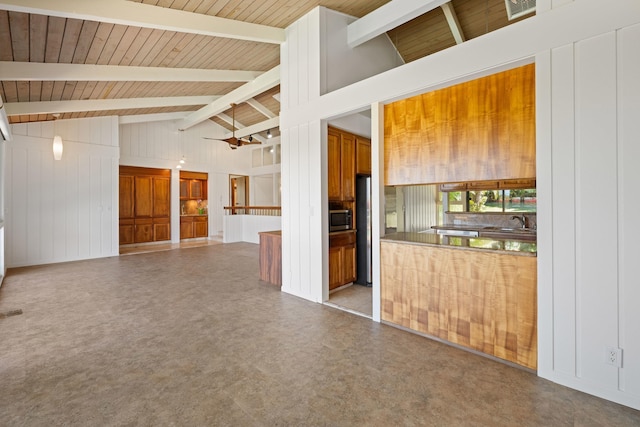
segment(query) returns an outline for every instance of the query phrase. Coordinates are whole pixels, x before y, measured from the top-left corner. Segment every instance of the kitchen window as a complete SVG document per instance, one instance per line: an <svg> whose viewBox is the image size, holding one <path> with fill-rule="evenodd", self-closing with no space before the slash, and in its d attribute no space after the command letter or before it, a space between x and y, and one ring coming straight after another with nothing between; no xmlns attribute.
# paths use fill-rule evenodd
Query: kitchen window
<svg viewBox="0 0 640 427"><path fill-rule="evenodd" d="M444 195L448 195L448 207L445 209L449 212L499 213L502 212L523 212L535 213L537 209L537 199L536 188L531 189L509 189L454 191L441 193L439 200L444 200Z"/></svg>

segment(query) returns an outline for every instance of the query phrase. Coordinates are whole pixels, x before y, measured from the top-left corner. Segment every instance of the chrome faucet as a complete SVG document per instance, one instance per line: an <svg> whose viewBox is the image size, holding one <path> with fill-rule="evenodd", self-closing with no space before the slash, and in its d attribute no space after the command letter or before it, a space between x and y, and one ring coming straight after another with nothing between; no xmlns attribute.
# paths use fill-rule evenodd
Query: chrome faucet
<svg viewBox="0 0 640 427"><path fill-rule="evenodd" d="M511 220L516 219L520 222L522 230L526 228L527 219L525 215L523 214L524 215L520 216L515 215L510 218Z"/></svg>

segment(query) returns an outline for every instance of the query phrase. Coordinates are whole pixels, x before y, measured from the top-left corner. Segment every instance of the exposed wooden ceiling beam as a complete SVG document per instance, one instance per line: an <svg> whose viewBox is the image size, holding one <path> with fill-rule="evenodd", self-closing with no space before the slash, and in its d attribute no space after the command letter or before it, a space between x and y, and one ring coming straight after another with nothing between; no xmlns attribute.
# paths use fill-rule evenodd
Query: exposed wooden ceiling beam
<svg viewBox="0 0 640 427"><path fill-rule="evenodd" d="M268 118L273 118L278 116L262 104L253 98L246 100L247 105L248 104L256 110L267 117Z"/></svg>
<svg viewBox="0 0 640 427"><path fill-rule="evenodd" d="M131 26L164 30L218 37L238 39L265 43L282 44L285 39L284 29L206 15L122 0L97 1L77 0L0 0L0 9L20 12L110 23Z"/></svg>
<svg viewBox="0 0 640 427"><path fill-rule="evenodd" d="M208 105L189 115L178 124L179 129L184 130L201 122L221 113L229 108L232 103L238 103L242 102L276 86L280 83L280 66L277 66L261 75L252 81L222 96Z"/></svg>
<svg viewBox="0 0 640 427"><path fill-rule="evenodd" d="M255 71L218 70L150 67L73 64L0 61L0 80L7 81L162 81L169 82L173 81L188 82L243 82L252 81L263 72Z"/></svg>
<svg viewBox="0 0 640 427"><path fill-rule="evenodd" d="M244 137L251 135L255 135L261 132L265 131L269 129L277 129L279 126L279 117L275 117L256 124L238 129L235 132L235 136L239 138ZM232 132L228 132L223 138L228 138L232 136ZM237 120L235 124L238 124Z"/></svg>
<svg viewBox="0 0 640 427"><path fill-rule="evenodd" d="M453 36L457 44L462 44L465 40L464 34L459 22L455 11L451 2L447 2L441 6L442 9Z"/></svg>
<svg viewBox="0 0 640 427"><path fill-rule="evenodd" d="M143 114L135 115L119 116L119 124L126 124L139 123L159 121L163 121L178 120L183 118L187 116L190 112L175 112L171 113L165 113Z"/></svg>
<svg viewBox="0 0 640 427"><path fill-rule="evenodd" d="M21 115L60 113L86 111L124 110L129 109L152 108L179 106L201 105L208 104L220 98L219 96L187 96L183 97L132 98L118 99L82 100L56 101L25 102L5 103L5 107L9 116Z"/></svg>
<svg viewBox="0 0 640 427"><path fill-rule="evenodd" d="M362 44L396 27L436 8L447 2L449 0L393 0L348 25L347 30L348 45L353 48Z"/></svg>

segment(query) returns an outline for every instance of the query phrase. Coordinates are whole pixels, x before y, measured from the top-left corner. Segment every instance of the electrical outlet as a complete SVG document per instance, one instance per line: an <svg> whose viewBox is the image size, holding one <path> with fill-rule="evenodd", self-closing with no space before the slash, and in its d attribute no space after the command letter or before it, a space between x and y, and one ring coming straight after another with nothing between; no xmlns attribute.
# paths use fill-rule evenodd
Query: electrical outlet
<svg viewBox="0 0 640 427"><path fill-rule="evenodd" d="M622 369L622 349L618 348L608 347L605 350L605 363Z"/></svg>

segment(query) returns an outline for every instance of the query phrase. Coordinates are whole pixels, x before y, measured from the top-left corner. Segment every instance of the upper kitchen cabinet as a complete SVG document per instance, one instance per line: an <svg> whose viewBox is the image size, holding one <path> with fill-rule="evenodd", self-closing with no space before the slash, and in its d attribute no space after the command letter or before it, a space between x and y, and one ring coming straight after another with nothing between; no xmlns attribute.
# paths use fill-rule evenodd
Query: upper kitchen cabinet
<svg viewBox="0 0 640 427"><path fill-rule="evenodd" d="M385 185L399 185L535 178L535 66L531 64L486 77L420 95L389 104L385 107L384 174Z"/></svg>
<svg viewBox="0 0 640 427"><path fill-rule="evenodd" d="M364 175L371 175L371 140L363 137L357 136L356 139L356 173Z"/></svg>
<svg viewBox="0 0 640 427"><path fill-rule="evenodd" d="M180 200L207 200L207 184L208 174L206 173L180 171Z"/></svg>
<svg viewBox="0 0 640 427"><path fill-rule="evenodd" d="M329 201L355 201L356 154L356 136L352 134L333 128L328 128L328 197Z"/></svg>

